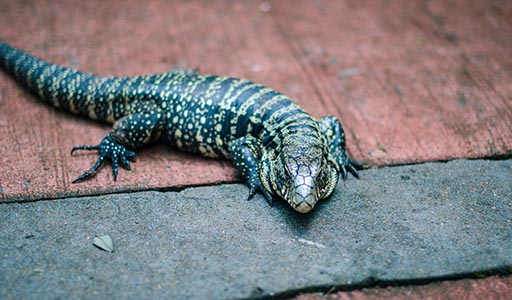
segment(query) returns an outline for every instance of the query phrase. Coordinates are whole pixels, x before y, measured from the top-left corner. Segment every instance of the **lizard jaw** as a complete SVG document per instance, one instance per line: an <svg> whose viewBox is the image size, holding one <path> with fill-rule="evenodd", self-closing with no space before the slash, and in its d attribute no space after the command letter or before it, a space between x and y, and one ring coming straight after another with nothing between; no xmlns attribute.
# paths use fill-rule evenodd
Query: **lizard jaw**
<svg viewBox="0 0 512 300"><path fill-rule="evenodd" d="M313 208L313 206L312 206L306 202L302 202L295 206L293 207L297 212L302 213L306 213L310 212Z"/></svg>
<svg viewBox="0 0 512 300"><path fill-rule="evenodd" d="M302 184L304 185L296 186L294 192L290 193L291 199L288 199L288 203L299 213L307 213L311 211L314 207L318 201L317 197L315 195L313 187Z"/></svg>

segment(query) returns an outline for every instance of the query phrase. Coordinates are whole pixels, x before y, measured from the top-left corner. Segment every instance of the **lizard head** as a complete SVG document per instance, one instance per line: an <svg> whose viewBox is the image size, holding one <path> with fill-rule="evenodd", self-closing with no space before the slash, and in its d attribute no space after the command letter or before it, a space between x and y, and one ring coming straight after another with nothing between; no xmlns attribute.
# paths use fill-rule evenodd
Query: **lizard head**
<svg viewBox="0 0 512 300"><path fill-rule="evenodd" d="M339 176L335 163L321 147L310 146L308 147L301 147L293 151L284 151L281 156L280 162L281 166L281 171L277 178L282 189L277 189L281 197L286 201L297 211L301 213L306 213L312 210L318 201L328 197L333 191L337 184Z"/></svg>

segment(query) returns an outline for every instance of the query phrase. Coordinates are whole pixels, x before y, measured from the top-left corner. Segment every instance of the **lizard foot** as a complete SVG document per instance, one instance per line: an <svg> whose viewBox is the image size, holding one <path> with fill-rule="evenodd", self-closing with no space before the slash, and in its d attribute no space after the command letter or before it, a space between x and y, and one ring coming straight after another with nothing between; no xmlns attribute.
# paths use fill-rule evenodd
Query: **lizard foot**
<svg viewBox="0 0 512 300"><path fill-rule="evenodd" d="M357 161L353 160L347 158L343 163L341 166L341 173L343 180L346 180L347 178L348 173L352 174L355 178L359 179L359 175L357 171L358 170L363 169L363 165Z"/></svg>
<svg viewBox="0 0 512 300"><path fill-rule="evenodd" d="M271 194L265 189L259 181L259 179L258 178L257 182L249 182L250 192L249 190L249 195L247 200L251 200L256 194L257 192L261 192L264 196L266 200L269 204L271 207L273 204L273 198Z"/></svg>
<svg viewBox="0 0 512 300"><path fill-rule="evenodd" d="M94 165L94 166L84 173L76 178L72 183L76 183L84 180L89 178L95 174L104 162L105 158L109 158L111 161L114 181L116 181L118 172L118 167L120 163L122 167L128 170L131 168L129 160L135 161L136 153L127 149L122 145L113 140L111 136L109 135L103 139L99 145L92 146L84 145L76 146L72 148L71 155L77 150L96 150L100 151L99 158Z"/></svg>

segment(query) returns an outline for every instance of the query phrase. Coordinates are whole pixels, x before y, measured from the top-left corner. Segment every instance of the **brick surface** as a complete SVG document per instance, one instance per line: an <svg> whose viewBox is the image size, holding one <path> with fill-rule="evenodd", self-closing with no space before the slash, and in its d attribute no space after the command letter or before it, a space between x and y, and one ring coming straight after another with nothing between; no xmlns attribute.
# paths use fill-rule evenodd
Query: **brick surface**
<svg viewBox="0 0 512 300"><path fill-rule="evenodd" d="M277 1L273 2L251 1L92 1L0 1L0 39L50 61L104 75L131 75L163 72L178 67L199 68L201 72L243 77L265 84L289 95L316 117L331 113L341 118L347 130L349 150L353 157L371 166L409 163L465 157L485 157L510 154L512 150L512 59L509 53L512 46L511 4L503 1L371 1ZM108 166L87 184L71 185L70 181L93 164L97 156L87 155L69 156L72 145L98 143L110 128L60 112L37 101L0 71L0 163L2 175L0 179L0 197L6 201L24 200L131 190L177 187L237 180L236 171L230 163L203 159L157 146L141 151L133 172L120 171L119 181L114 183Z"/></svg>
<svg viewBox="0 0 512 300"><path fill-rule="evenodd" d="M477 280L466 279L455 281L447 281L418 286L393 287L365 289L348 292L339 292L323 296L316 294L307 294L296 297L295 300L357 300L361 299L370 300L379 300L383 299L394 300L412 300L416 299L429 300L455 299L474 300L490 299L497 300L508 300L512 294L512 277L493 277Z"/></svg>

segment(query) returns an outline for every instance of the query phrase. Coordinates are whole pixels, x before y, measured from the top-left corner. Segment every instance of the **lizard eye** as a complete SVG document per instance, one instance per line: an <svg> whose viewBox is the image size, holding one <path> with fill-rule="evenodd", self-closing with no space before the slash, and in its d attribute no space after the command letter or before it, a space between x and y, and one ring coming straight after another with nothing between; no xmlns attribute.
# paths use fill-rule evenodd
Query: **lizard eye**
<svg viewBox="0 0 512 300"><path fill-rule="evenodd" d="M282 163L283 165L287 175L291 177L295 176L297 172L298 166L297 162L295 160L288 157L283 157Z"/></svg>
<svg viewBox="0 0 512 300"><path fill-rule="evenodd" d="M335 166L331 161L327 159L321 171L318 175L316 180L317 184L317 195L319 199L324 199L328 197L334 190L337 184L339 176Z"/></svg>

